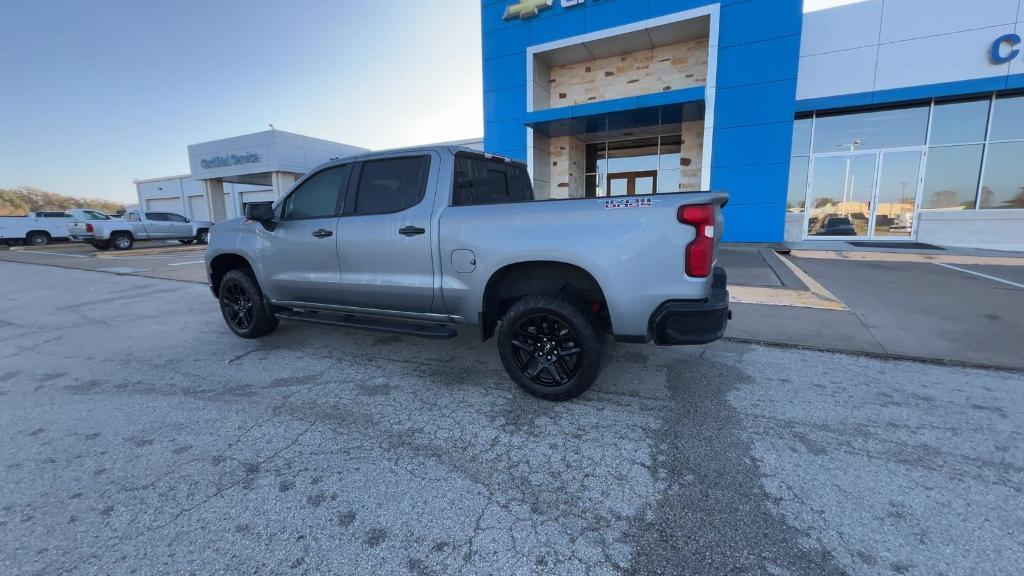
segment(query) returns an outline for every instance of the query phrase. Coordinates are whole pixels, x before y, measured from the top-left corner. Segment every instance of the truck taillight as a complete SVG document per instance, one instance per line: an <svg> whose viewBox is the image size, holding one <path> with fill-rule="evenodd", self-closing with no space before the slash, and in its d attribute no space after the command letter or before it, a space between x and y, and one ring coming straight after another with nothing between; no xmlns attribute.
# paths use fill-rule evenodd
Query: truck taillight
<svg viewBox="0 0 1024 576"><path fill-rule="evenodd" d="M715 223L715 206L711 204L681 206L677 212L677 219L681 223L693 226L696 234L694 239L685 247L685 273L691 277L708 277L712 271L714 247Z"/></svg>
<svg viewBox="0 0 1024 576"><path fill-rule="evenodd" d="M85 227L85 231L88 233L93 233L94 231L93 225L90 223L86 223Z"/></svg>

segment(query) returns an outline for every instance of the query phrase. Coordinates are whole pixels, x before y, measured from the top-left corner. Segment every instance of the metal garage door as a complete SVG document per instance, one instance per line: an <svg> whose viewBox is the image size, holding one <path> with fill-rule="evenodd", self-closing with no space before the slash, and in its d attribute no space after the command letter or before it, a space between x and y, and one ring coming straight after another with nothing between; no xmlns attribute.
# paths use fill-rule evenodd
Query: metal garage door
<svg viewBox="0 0 1024 576"><path fill-rule="evenodd" d="M146 207L147 211L162 212L170 212L184 215L183 207L180 198L159 198L155 199L150 199L146 201Z"/></svg>
<svg viewBox="0 0 1024 576"><path fill-rule="evenodd" d="M193 220L202 220L209 221L209 210L205 195L198 195L194 196L189 196L190 207Z"/></svg>

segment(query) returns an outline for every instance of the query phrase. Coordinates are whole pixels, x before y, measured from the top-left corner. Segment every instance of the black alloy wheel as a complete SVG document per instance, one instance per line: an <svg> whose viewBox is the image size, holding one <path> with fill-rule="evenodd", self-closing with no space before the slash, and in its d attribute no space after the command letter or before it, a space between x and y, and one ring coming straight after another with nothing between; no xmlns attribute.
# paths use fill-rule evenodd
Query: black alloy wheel
<svg viewBox="0 0 1024 576"><path fill-rule="evenodd" d="M221 281L218 292L221 311L225 321L230 329L237 335L244 338L256 338L267 334L275 330L279 322L273 311L273 306L269 305L254 277L250 269L236 269L228 272Z"/></svg>
<svg viewBox="0 0 1024 576"><path fill-rule="evenodd" d="M230 282L223 289L221 300L221 307L227 321L238 331L246 331L251 327L255 319L252 297L240 282Z"/></svg>
<svg viewBox="0 0 1024 576"><path fill-rule="evenodd" d="M503 317L498 333L499 353L506 372L519 386L532 395L548 400L565 400L578 396L588 389L596 378L600 368L601 351L603 347L604 331L597 321L580 302L558 295L529 295L514 303Z"/></svg>
<svg viewBox="0 0 1024 576"><path fill-rule="evenodd" d="M521 319L512 337L513 353L516 365L527 378L541 386L561 386L572 380L579 373L581 348L577 345L578 337L568 325L555 316L544 313L537 313Z"/></svg>

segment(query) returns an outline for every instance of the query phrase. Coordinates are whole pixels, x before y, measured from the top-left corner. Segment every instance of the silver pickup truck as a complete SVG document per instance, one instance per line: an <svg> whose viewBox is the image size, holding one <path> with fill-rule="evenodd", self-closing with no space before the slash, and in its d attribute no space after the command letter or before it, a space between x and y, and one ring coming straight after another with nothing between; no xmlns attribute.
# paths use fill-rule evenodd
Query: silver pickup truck
<svg viewBox="0 0 1024 576"><path fill-rule="evenodd" d="M69 235L73 241L88 242L98 249L105 250L112 248L116 250L126 250L132 248L136 240L177 240L185 245L194 242L207 243L213 222L203 221L193 221L177 213L133 210L126 212L121 219L110 218L95 212L87 212L76 216L75 221L68 224Z"/></svg>
<svg viewBox="0 0 1024 576"><path fill-rule="evenodd" d="M708 343L721 337L730 317L725 271L714 265L726 194L703 192L536 201L525 165L463 148L443 146L373 153L334 161L311 171L275 204L249 204L246 217L216 225L205 258L209 282L229 329L242 338L255 338L273 331L281 319L437 338L452 338L458 325L477 324L485 341L497 332L500 358L510 378L529 393L552 401L572 398L587 390L597 375L606 334L625 342L667 345Z"/></svg>

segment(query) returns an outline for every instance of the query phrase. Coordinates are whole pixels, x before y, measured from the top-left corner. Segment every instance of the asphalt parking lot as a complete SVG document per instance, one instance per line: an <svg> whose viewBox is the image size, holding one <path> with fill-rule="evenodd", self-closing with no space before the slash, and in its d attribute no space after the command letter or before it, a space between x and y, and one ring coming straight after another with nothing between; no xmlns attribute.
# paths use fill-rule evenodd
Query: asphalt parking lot
<svg viewBox="0 0 1024 576"><path fill-rule="evenodd" d="M0 493L0 572L7 574L205 573L510 574L1011 574L1024 565L1024 441L1024 376L1014 372L968 369L727 342L696 348L610 346L607 367L594 389L575 402L547 404L518 392L503 373L492 343L480 343L474 330L441 342L285 323L265 340L244 341L229 334L205 285L0 261L0 456L6 490Z"/></svg>
<svg viewBox="0 0 1024 576"><path fill-rule="evenodd" d="M0 261L18 262L130 275L198 282L206 282L203 259L206 245L182 245L178 242L158 241L138 241L134 249L127 251L100 251L87 244L66 242L56 243L41 247L17 247L13 249L0 249Z"/></svg>

